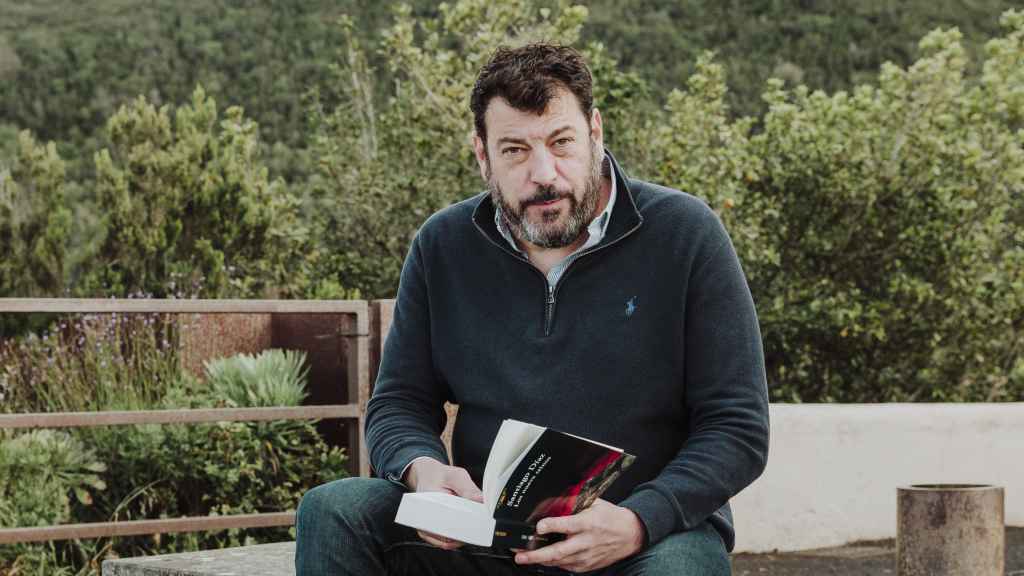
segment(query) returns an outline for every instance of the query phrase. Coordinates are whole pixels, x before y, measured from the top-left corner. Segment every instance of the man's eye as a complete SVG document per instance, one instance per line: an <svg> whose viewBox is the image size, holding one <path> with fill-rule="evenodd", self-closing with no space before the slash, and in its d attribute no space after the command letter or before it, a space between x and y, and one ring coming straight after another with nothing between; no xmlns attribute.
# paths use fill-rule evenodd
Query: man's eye
<svg viewBox="0 0 1024 576"><path fill-rule="evenodd" d="M520 147L508 147L501 150L502 155L507 156L512 156L521 153L524 149Z"/></svg>
<svg viewBox="0 0 1024 576"><path fill-rule="evenodd" d="M566 137L564 138L558 139L555 143L557 145L562 147L567 146L573 142L573 139L570 137Z"/></svg>

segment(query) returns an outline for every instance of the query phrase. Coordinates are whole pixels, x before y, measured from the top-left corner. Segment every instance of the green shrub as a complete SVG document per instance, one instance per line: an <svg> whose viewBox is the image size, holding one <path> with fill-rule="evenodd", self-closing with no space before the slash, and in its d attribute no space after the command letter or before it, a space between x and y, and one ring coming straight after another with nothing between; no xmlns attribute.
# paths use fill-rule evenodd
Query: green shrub
<svg viewBox="0 0 1024 576"><path fill-rule="evenodd" d="M142 97L122 108L106 123L111 147L96 154L96 188L106 236L92 265L93 291L123 295L140 291L162 297L175 274L192 281L202 277L207 296L248 296L291 292L303 284L302 247L306 232L298 221L298 201L281 180L270 180L265 166L260 161L257 124L245 118L240 108L230 107L219 121L216 103L197 87L190 103L171 113L167 106L159 108Z"/></svg>
<svg viewBox="0 0 1024 576"><path fill-rule="evenodd" d="M58 153L54 143L40 144L26 131L17 135L18 150L11 169L6 169L0 164L0 250L5 255L0 264L0 296L50 296L58 294L65 287L67 242L72 224L72 217L65 201L65 163Z"/></svg>
<svg viewBox="0 0 1024 576"><path fill-rule="evenodd" d="M67 523L72 517L72 494L81 508L93 506L94 495L100 495L107 486L101 476L108 468L97 460L95 454L74 437L66 433L47 430L35 430L30 432L18 434L0 431L0 527L32 527ZM60 574L67 570L58 559L53 548L41 545L20 544L0 547L0 569L9 564L15 574Z"/></svg>
<svg viewBox="0 0 1024 576"><path fill-rule="evenodd" d="M313 486L345 475L345 458L341 449L328 447L317 432L314 424L306 421L276 421L267 423L221 423L217 424L122 427L92 430L86 440L117 474L107 479L108 488L97 501L94 511L106 513L90 515L82 508L81 521L126 520L167 517L219 515L282 511L296 508L300 495ZM288 539L290 532L288 528L236 530L115 539L109 542L115 555L128 556L222 547ZM99 547L108 538L92 544Z"/></svg>
<svg viewBox="0 0 1024 576"><path fill-rule="evenodd" d="M277 350L268 350L257 355L239 354L235 356L211 361L205 364L207 390L212 399L225 402L229 407L299 406L305 396L305 379L309 369L305 365L305 354L297 351Z"/></svg>
<svg viewBox="0 0 1024 576"><path fill-rule="evenodd" d="M39 144L28 131L23 131L7 142L14 145L10 160L0 157L0 255L0 297L32 297L57 296L65 289L69 270L72 266L70 241L75 224L67 200L66 164L59 154L55 143ZM0 315L0 338L45 328L47 320L23 315ZM8 131L0 128L0 139Z"/></svg>
<svg viewBox="0 0 1024 576"><path fill-rule="evenodd" d="M295 508L302 494L315 485L344 476L346 460L341 448L327 446L311 421L290 420L253 423L229 422L205 425L144 426L97 429L88 432L88 440L118 473L107 480L110 486L99 509L115 511L113 518L121 520L160 517L220 515L281 511ZM305 396L305 354L293 351L269 350L254 356L244 354L207 363L207 381L176 389L163 400L166 406L197 408L215 406L252 407L300 405ZM182 534L166 534L155 537L116 539L112 551L123 556L219 547L288 539L289 528Z"/></svg>
<svg viewBox="0 0 1024 576"><path fill-rule="evenodd" d="M730 121L723 102L725 91L722 70L708 58L702 60L687 92L670 95L666 117L657 122L644 169L657 175L658 180L705 197L727 223L746 269L761 319L772 399L788 401L973 401L1016 400L1024 397L1024 354L1024 242L1020 204L1024 185L1022 40L1024 36L1024 14L1009 12L1003 18L1009 35L989 42L982 77L968 78L966 56L956 31L936 31L921 41L922 58L907 70L884 66L877 86L860 86L852 93L824 94L771 82L764 96L770 108L755 133L749 120Z"/></svg>
<svg viewBox="0 0 1024 576"><path fill-rule="evenodd" d="M106 465L96 460L94 452L85 448L80 441L66 433L49 430L36 430L20 434L7 433L0 435L0 527L28 527L63 523L69 519L71 506L70 494L74 494L81 505L92 506L94 491L103 491L107 486L98 474L107 471Z"/></svg>
<svg viewBox="0 0 1024 576"><path fill-rule="evenodd" d="M275 421L254 423L236 422L214 424L119 426L72 429L69 433L45 431L0 438L0 526L25 526L284 511L295 508L306 489L346 475L346 458L342 449L326 445L312 421ZM182 372L176 351L177 325L158 315L89 315L59 320L49 331L5 343L0 352L0 395L4 396L3 411L32 412L179 408L297 406L305 399L306 374L305 357L301 352L276 350L211 361L205 383ZM97 573L103 558L193 550L283 540L292 536L289 527L67 541L6 547L0 551L0 574L9 569L17 574Z"/></svg>

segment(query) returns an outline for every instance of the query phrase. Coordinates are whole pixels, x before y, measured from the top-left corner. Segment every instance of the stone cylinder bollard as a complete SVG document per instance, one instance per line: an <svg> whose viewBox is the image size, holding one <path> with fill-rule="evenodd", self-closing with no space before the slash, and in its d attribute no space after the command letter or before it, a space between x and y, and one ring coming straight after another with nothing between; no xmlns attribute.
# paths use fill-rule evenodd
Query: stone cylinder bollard
<svg viewBox="0 0 1024 576"><path fill-rule="evenodd" d="M897 572L899 576L1004 576L1005 563L1004 491L1002 487L983 485L949 484L933 484L898 488L897 516Z"/></svg>

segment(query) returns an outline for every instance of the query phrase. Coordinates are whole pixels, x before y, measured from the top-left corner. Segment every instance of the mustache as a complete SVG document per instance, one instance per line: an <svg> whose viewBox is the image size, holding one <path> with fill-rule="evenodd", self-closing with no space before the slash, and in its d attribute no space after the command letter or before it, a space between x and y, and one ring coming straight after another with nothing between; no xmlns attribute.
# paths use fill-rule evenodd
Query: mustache
<svg viewBox="0 0 1024 576"><path fill-rule="evenodd" d="M552 185L544 185L538 187L536 192L533 195L521 202L521 206L525 208L532 205L545 203L571 196L571 192L567 191L561 191L557 189Z"/></svg>

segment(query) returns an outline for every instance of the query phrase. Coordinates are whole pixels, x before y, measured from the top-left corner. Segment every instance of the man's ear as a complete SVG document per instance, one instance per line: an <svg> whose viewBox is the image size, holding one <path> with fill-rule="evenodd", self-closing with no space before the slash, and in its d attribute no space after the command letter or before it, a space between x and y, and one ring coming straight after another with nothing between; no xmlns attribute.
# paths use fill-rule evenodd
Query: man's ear
<svg viewBox="0 0 1024 576"><path fill-rule="evenodd" d="M598 108L593 107L590 121L591 139L599 149L603 151L604 147L603 142L603 128L602 119Z"/></svg>
<svg viewBox="0 0 1024 576"><path fill-rule="evenodd" d="M488 160L486 148L486 143L482 140L478 134L473 134L473 143L476 160L477 160L481 176L484 181L488 181Z"/></svg>

